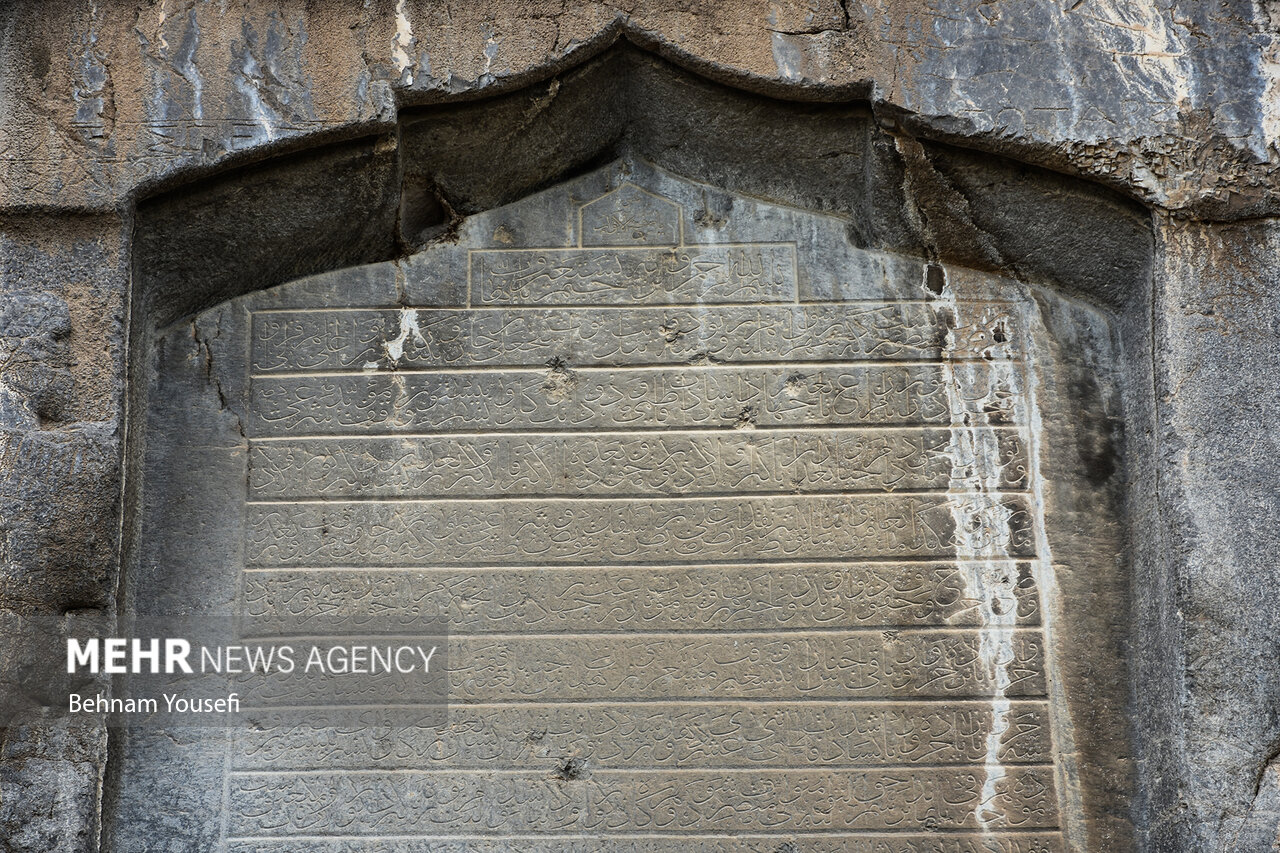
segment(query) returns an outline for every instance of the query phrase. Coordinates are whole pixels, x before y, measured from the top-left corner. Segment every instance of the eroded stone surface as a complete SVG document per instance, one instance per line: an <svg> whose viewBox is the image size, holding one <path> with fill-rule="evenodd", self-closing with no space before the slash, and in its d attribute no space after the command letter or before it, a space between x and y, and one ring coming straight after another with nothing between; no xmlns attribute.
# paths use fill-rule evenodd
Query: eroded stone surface
<svg viewBox="0 0 1280 853"><path fill-rule="evenodd" d="M141 613L171 601L259 640L395 633L448 619L452 707L447 727L408 726L371 708L359 727L335 727L320 713L271 712L253 727L156 751L146 731L125 751L110 837L142 850L161 825L228 850L345 849L573 845L589 834L606 850L664 851L734 832L745 850L816 847L1037 851L1125 848L1092 841L1086 753L1061 757L1073 726L1069 677L1050 688L1055 659L1078 644L1061 618L1038 484L1041 443L1033 382L1049 355L1027 288L1009 280L904 262L849 247L841 221L724 194L627 160L515 204L464 220L458 238L378 272L341 271L228 303L160 335L149 410L139 573L131 605ZM158 811L146 792L172 784L224 792L209 815ZM307 685L245 697L274 707L307 699ZM685 229L692 203L732 211L718 223ZM516 242L527 226L563 236L560 243ZM198 493L172 478L174 464L202 479ZM437 287L421 308L396 296Z"/></svg>
<svg viewBox="0 0 1280 853"><path fill-rule="evenodd" d="M312 134L392 124L398 103L427 103L497 93L540 78L626 37L739 86L810 101L868 96L889 113L905 112L932 134L965 136L1027 159L1042 159L1123 186L1169 207L1210 209L1236 215L1274 211L1276 49L1272 7L1247 0L1211 3L1143 2L924 2L920 0L695 2L477 3L460 8L413 0L315 7L253 2L230 13L215 6L164 1L137 8L109 4L48 3L0 21L4 65L15 70L0 90L0 116L19 131L5 135L1 205L50 204L108 208L144 185Z"/></svg>
<svg viewBox="0 0 1280 853"><path fill-rule="evenodd" d="M1076 716L1089 733L1062 754L1110 753L1093 780L1119 826L1132 814L1123 764L1137 756L1139 840L1150 850L1264 849L1277 834L1272 792L1276 683L1271 622L1258 604L1274 598L1270 528L1240 521L1264 514L1276 480L1264 438L1274 309L1256 284L1277 262L1269 219L1240 226L1162 218L1156 252L1163 298L1153 298L1147 216L1083 183L913 139L908 132L1100 179L1148 203L1211 219L1273 213L1275 3L843 3L547 5L469 4L184 4L166 0L141 6L55 2L6 6L0 21L0 147L3 434L4 623L0 652L7 672L57 672L57 663L27 647L32 619L113 630L126 362L146 363L124 338L130 300L133 329L175 321L225 298L312 272L391 257L396 244L448 234L450 210L471 214L512 200L630 145L675 170L758 197L845 215L855 241L1028 277L1117 313L1112 327L1065 300L1043 297L1038 307L1056 358L1041 362L1042 490L1067 618L1100 660L1137 659L1137 678L1068 656L1097 699ZM0 837L18 850L95 849L100 798L136 777L106 773L106 733L92 725L71 733L38 717L3 733ZM382 265L346 272L344 288L391 317L390 346L402 334L400 306L464 305L465 276L439 262L429 283ZM769 102L625 69L575 86L572 66L618 37L721 81L789 99ZM514 97L483 100L456 114L471 135L402 110L402 152L387 136L362 140L345 154L295 157L291 147L397 129L398 107L481 98L541 81ZM859 280L920 280L920 260L866 251L840 260ZM183 191L134 212L133 199L270 152L285 153L261 170L233 171L210 190ZM455 473L425 474L427 446L395 463L388 489L437 488ZM330 289L315 279L263 296L262 310L311 306ZM966 841L878 838L874 850L971 850ZM668 844L670 849L776 851L773 838ZM197 364L222 344L207 322L180 352ZM686 229L724 218L715 197L686 205ZM185 801L159 786L147 793L174 808L214 808L211 791ZM554 246L537 219L506 235L525 245ZM669 351L736 353L698 333ZM823 114L787 100L867 98ZM287 849L354 850L360 842L307 840ZM855 841L812 836L805 849L860 849ZM319 442L283 451L293 465L330 446ZM491 851L495 843L440 842L433 849ZM1114 629L1130 597L1136 602L1131 632ZM1116 734L1115 719L1136 722L1136 743ZM558 841L528 849L597 849L589 843ZM937 467L901 488L932 488ZM236 421L211 408L203 416L223 426ZM126 486L125 540L134 516ZM839 281L812 284L839 297ZM1123 407L1107 382L1124 382ZM362 357L360 346L324 358ZM653 489L686 488L666 476ZM424 849L410 840L378 849ZM1041 849L1025 837L1009 849Z"/></svg>
<svg viewBox="0 0 1280 853"><path fill-rule="evenodd" d="M1269 785L1275 745L1274 631L1257 604L1272 599L1274 537L1264 524L1237 533L1276 492L1264 429L1274 305L1256 285L1277 262L1270 220L1236 226L1163 218L1157 253L1164 299L1151 296L1147 219L1083 182L1053 178L970 151L917 143L907 132L1100 179L1148 203L1211 219L1274 213L1275 3L1025 2L490 4L191 4L164 0L140 6L59 2L8 5L0 14L0 197L0 351L4 351L1 509L5 672L56 672L57 664L24 642L33 619L112 630L127 362L145 363L124 336L131 298L133 329L175 321L228 297L320 270L391 257L400 225L407 243L448 230L449 209L471 214L520 197L629 144L677 171L761 197L846 215L856 241L1029 277L1118 313L1114 329L1053 298L1039 304L1061 370L1042 371L1041 416L1052 453L1039 455L1050 537L1072 530L1053 550L1068 609L1100 660L1139 659L1133 706L1101 700L1079 714L1094 726L1078 747L1142 761L1136 814L1148 849L1262 849L1277 832ZM69 733L38 718L4 733L0 837L20 850L94 849L106 734L93 726ZM795 100L866 98L866 103L820 115L794 104L665 83L631 68L575 89L570 67L616 39L633 42L722 82ZM472 136L434 125L425 133L363 140L342 156L294 157L291 147L397 129L397 108L495 95L541 80L544 84L458 112ZM462 305L465 277L448 270L397 293L392 266L347 272L346 292L360 290L399 327L399 306ZM134 199L271 152L285 153L260 171L234 172L211 193L183 191L134 213ZM843 257L896 280L919 279L919 260L870 252ZM300 282L261 307L306 307L329 291L324 282ZM1122 824L1130 813L1125 774L1105 769L1097 780ZM881 850L970 849L921 836L875 841ZM686 228L725 215L714 200L687 205ZM1126 677L1082 662L1097 697ZM1099 524L1090 507L1117 507L1123 489L1131 532L1120 535L1121 514ZM395 490L423 482L418 460L399 462ZM1130 564L1135 577L1133 633L1111 630L1128 606ZM220 343L206 325L191 344L193 364ZM1137 722L1138 741L1107 740L1119 717ZM1123 408L1099 376L1115 367L1126 388ZM806 849L858 849L852 841L811 837ZM302 842L290 849L350 850L357 842ZM772 839L743 838L734 849L774 852ZM126 486L125 539L133 516ZM839 282L814 283L838 297Z"/></svg>

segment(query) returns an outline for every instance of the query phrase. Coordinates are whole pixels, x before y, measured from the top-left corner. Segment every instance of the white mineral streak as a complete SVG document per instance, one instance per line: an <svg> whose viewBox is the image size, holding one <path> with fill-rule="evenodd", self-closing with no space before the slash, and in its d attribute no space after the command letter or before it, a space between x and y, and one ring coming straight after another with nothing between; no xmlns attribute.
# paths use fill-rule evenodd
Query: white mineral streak
<svg viewBox="0 0 1280 853"><path fill-rule="evenodd" d="M957 555L965 572L968 597L975 602L982 621L979 631L979 657L992 681L991 724L985 746L983 787L973 815L984 834L1005 822L996 805L997 785L1007 772L1000 759L1001 740L1009 725L1009 665L1014 661L1013 636L1017 615L1015 588L1017 574L1010 549L1010 511L1000 500L1001 472L999 436L984 412L984 404L992 400L997 392L1011 393L1014 412L1025 411L1012 362L999 357L982 364L952 360L967 351L957 342L955 329L966 327L980 308L975 303L960 303L949 281L936 303L941 312L949 311L954 322L947 334L942 368L951 415L949 453L952 462L949 486L951 510L956 531ZM980 318L983 325L992 326L1002 318L999 308L987 307ZM991 382L983 380L990 370Z"/></svg>
<svg viewBox="0 0 1280 853"><path fill-rule="evenodd" d="M263 73L260 63L251 50L246 46L238 80L235 85L245 97L252 117L261 128L267 141L273 141L275 134L271 113L262 97L260 89Z"/></svg>
<svg viewBox="0 0 1280 853"><path fill-rule="evenodd" d="M181 75L188 81L192 88L192 118L197 121L202 120L203 79L195 62L195 57L199 44L201 34L195 8L190 9L188 20L189 34L189 41L184 39L183 50L174 66Z"/></svg>
<svg viewBox="0 0 1280 853"><path fill-rule="evenodd" d="M1264 0L1262 7L1263 20L1266 41L1258 59L1260 76L1265 82L1262 98L1262 135L1261 142L1265 150L1260 153L1265 157L1270 149L1280 149L1280 0Z"/></svg>
<svg viewBox="0 0 1280 853"><path fill-rule="evenodd" d="M88 138L102 138L107 135L105 113L108 95L109 77L104 55L98 47L99 37L97 29L97 4L90 1L88 26L80 46L72 94L76 104L75 121L77 129Z"/></svg>
<svg viewBox="0 0 1280 853"><path fill-rule="evenodd" d="M783 33L772 32L772 55L779 75L789 80L802 80L804 75L801 67L803 57L796 48L794 40Z"/></svg>
<svg viewBox="0 0 1280 853"><path fill-rule="evenodd" d="M484 64L479 76L480 77L490 74L493 63L497 56L499 48L499 40L495 30L489 26L485 26L483 31L485 36L485 46L483 50L485 59Z"/></svg>
<svg viewBox="0 0 1280 853"><path fill-rule="evenodd" d="M1163 4L1125 0L1093 0L1075 9L1074 17L1083 22L1085 32L1092 42L1111 53L1116 67L1123 72L1137 71L1141 73L1122 73L1118 77L1122 84L1135 87L1135 96L1149 102L1166 101L1170 120L1180 105L1191 106L1190 81L1195 77L1184 41L1189 32L1185 26L1177 22Z"/></svg>
<svg viewBox="0 0 1280 853"><path fill-rule="evenodd" d="M1087 842L1083 827L1076 816L1084 814L1077 781L1079 777L1073 731L1066 709L1067 701L1064 684L1055 677L1055 656L1053 639L1056 635L1056 603L1058 599L1058 589L1050 545L1044 518L1045 498L1044 479L1041 475L1040 462L1043 444L1044 427L1036 397L1036 382L1028 381L1025 387L1025 404L1028 421L1026 436L1028 440L1027 454L1032 502L1036 559L1031 562L1033 577L1040 600L1041 629L1045 640L1046 680L1051 710L1050 714L1057 786L1060 802L1066 803L1066 813L1060 816L1067 848L1084 850ZM1032 351L1030 331L1026 327L1012 331L1022 343L1019 348L1030 357ZM1029 372L1032 364L1026 365Z"/></svg>
<svg viewBox="0 0 1280 853"><path fill-rule="evenodd" d="M152 85L148 121L152 133L165 139L173 134L173 121L181 114L182 104L174 99L174 92L169 80L170 69L187 82L191 90L189 117L197 123L203 119L203 80L195 61L200 45L201 32L194 6L188 13L186 29L177 40L175 51L165 33L170 21L166 1L159 7L153 43L147 38L139 27L135 30L143 53L159 71L161 77Z"/></svg>
<svg viewBox="0 0 1280 853"><path fill-rule="evenodd" d="M417 312L413 309L401 309L399 334L394 338L385 342L383 346L388 358L394 366L403 356L405 346L411 334L420 345L426 345L426 341L418 325Z"/></svg>
<svg viewBox="0 0 1280 853"><path fill-rule="evenodd" d="M406 9L406 0L398 0L396 8L396 34L393 40L392 60L405 85L412 85L414 81L413 64L409 51L412 46L414 39L412 24Z"/></svg>
<svg viewBox="0 0 1280 853"><path fill-rule="evenodd" d="M167 20L167 0L161 0L158 13L156 42L163 54L167 52L169 46L164 34L164 27Z"/></svg>

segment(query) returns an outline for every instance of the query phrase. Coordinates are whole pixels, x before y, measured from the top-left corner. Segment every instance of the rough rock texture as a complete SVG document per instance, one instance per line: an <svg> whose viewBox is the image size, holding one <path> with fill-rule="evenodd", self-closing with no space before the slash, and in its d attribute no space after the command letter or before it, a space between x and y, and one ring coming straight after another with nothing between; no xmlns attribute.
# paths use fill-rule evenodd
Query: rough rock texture
<svg viewBox="0 0 1280 853"><path fill-rule="evenodd" d="M1276 289L1280 233L1272 221L1217 226L1160 218L1157 232L1162 250L1155 281L1154 333L1156 416L1151 443L1152 497L1162 512L1148 558L1140 562L1136 580L1156 593L1142 610L1143 623L1167 650L1163 659L1141 661L1154 671L1138 682L1158 685L1157 713L1149 734L1153 755L1167 755L1189 770L1179 775L1160 760L1150 797L1161 818L1152 831L1167 849L1255 850L1276 843L1276 770L1280 744L1280 721L1277 705L1280 614L1270 603L1280 600L1280 577L1268 521L1280 513L1280 442L1270 426L1280 412L1280 392L1270 366L1280 354L1280 302Z"/></svg>
<svg viewBox="0 0 1280 853"><path fill-rule="evenodd" d="M0 38L8 73L0 87L0 120L22 131L5 134L4 204L20 207L111 208L146 187L259 150L327 132L345 135L393 122L397 106L483 96L542 78L624 37L717 79L786 99L842 100L857 96L900 111L918 128L1110 182L1165 207L1254 216L1274 210L1276 48L1271 3L1092 0L990 2L986 0L846 2L834 0L577 3L558 2L449 4L419 0L373 0L363 3L246 2L231 6L166 0L138 5L46 2L6 16Z"/></svg>
<svg viewBox="0 0 1280 853"><path fill-rule="evenodd" d="M57 666L32 637L114 620L122 543L130 538L130 484L121 485L129 362L135 362L145 331L242 293L327 269L382 259L449 235L458 217L494 207L632 149L706 183L852 218L855 242L1036 280L1112 313L1120 344L1133 634L1124 645L1135 667L1129 687L1138 783L1133 812L1140 850L1266 851L1277 840L1280 668L1276 664L1276 464L1277 246L1277 18L1274 2L1146 0L636 3L242 2L49 2L0 7L0 616L0 662L6 682ZM0 850L96 850L107 735L43 718L37 690L24 717L4 731L0 765ZM666 73L627 42L697 74Z"/></svg>

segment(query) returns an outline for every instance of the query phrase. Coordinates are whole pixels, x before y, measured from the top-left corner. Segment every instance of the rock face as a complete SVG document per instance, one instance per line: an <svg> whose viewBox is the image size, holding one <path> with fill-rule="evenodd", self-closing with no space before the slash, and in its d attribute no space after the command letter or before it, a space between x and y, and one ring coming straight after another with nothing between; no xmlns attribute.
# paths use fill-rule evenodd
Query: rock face
<svg viewBox="0 0 1280 853"><path fill-rule="evenodd" d="M0 19L0 117L0 355L0 657L6 716L0 763L0 850L462 851L467 850L1264 851L1280 846L1277 537L1280 394L1267 367L1278 353L1271 20L1251 4L714 4L446 9L403 1L382 6L45 5ZM295 714L314 696L272 696L273 715L241 728L117 727L59 706L67 691L113 687L64 677L64 636L130 635L153 618L235 640L409 635L445 622L451 686L448 724L379 719L366 729Z"/></svg>
<svg viewBox="0 0 1280 853"><path fill-rule="evenodd" d="M1130 830L1094 777L1128 777L1131 762L1099 749L1098 737L1124 743L1125 719L1118 713L1079 750L1071 703L1089 670L1125 666L1111 646L1081 642L1074 584L1059 589L1052 547L1075 533L1050 514L1040 459L1058 469L1052 435L1095 431L1114 382L1074 354L1061 366L1035 300L1063 311L1074 334L1094 335L1093 355L1112 361L1106 317L1008 280L850 245L846 222L727 194L627 159L519 202L465 219L451 239L398 261L321 275L234 300L160 330L154 348L130 614L182 612L170 625L238 622L222 642L412 634L448 623L452 710L446 728L330 725L315 716L182 739L139 728L118 752L118 807L107 829L116 849L140 850L169 833L231 850L315 850L340 826L348 849L410 848L442 835L544 851L584 834L602 850L675 850L731 832L743 851L790 843L809 849L929 849L939 831L953 850L1113 849ZM1047 425L1036 396L1060 396L1058 372L1086 372L1104 392L1074 400L1068 422ZM1070 524L1106 532L1115 506L1098 499ZM1092 489L1055 473L1057 492ZM1123 611L1111 607L1110 634L1124 634ZM1126 700L1088 690L1090 707ZM248 691L245 702L301 703Z"/></svg>

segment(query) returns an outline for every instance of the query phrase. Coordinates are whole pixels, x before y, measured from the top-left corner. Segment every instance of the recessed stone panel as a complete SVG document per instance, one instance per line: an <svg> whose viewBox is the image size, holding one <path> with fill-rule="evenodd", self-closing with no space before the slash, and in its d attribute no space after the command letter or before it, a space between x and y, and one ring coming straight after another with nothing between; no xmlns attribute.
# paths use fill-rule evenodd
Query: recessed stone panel
<svg viewBox="0 0 1280 853"><path fill-rule="evenodd" d="M319 276L235 301L163 333L147 431L147 513L140 535L164 560L143 561L134 589L163 589L165 605L224 614L224 628L245 643L336 643L356 635L395 639L446 624L451 709L444 723L421 708L358 707L337 722L316 701L361 702L365 684L287 678L246 688L252 721L227 731L219 758L187 757L188 784L222 790L221 809L207 824L226 853L584 851L631 853L799 851L1062 853L1076 784L1058 760L1063 719L1053 671L1052 569L1045 543L1033 364L1027 356L1036 327L1021 284L852 247L848 222L740 198L631 162L612 165L510 206L464 219L450 238L398 263ZM218 559L174 545L193 526L225 545ZM221 413L214 426L182 427L190 397ZM174 483L216 472L217 503ZM149 759L138 752L123 760L145 776ZM713 196L720 219L697 214Z"/></svg>

